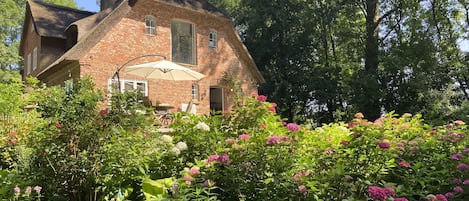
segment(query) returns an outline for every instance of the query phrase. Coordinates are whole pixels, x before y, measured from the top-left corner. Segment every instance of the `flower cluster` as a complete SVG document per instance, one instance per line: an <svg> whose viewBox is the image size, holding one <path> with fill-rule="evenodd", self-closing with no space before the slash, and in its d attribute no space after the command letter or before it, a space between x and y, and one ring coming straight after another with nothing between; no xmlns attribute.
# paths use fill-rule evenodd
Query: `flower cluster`
<svg viewBox="0 0 469 201"><path fill-rule="evenodd" d="M390 196L394 196L394 194L395 194L393 190L388 188L384 188L376 186L370 186L368 189L368 193L369 197L373 199L374 200L384 201Z"/></svg>
<svg viewBox="0 0 469 201"><path fill-rule="evenodd" d="M267 137L267 139L266 144L271 146L274 145L275 145L281 142L289 142L292 140L287 136L273 136L271 137Z"/></svg>
<svg viewBox="0 0 469 201"><path fill-rule="evenodd" d="M298 124L292 123L288 123L286 126L287 129L292 132L298 132L300 130L300 126Z"/></svg>
<svg viewBox="0 0 469 201"><path fill-rule="evenodd" d="M208 157L208 162L209 164L213 162L217 162L225 164L229 164L230 163L230 159L228 155L226 154L214 154L216 155L212 155Z"/></svg>
<svg viewBox="0 0 469 201"><path fill-rule="evenodd" d="M210 131L210 127L205 123L204 122L200 122L196 124L195 128L199 130L208 131L206 132Z"/></svg>
<svg viewBox="0 0 469 201"><path fill-rule="evenodd" d="M306 171L302 171L297 173L293 176L293 181L297 181L296 182L300 181L305 177L309 176L311 173L311 171L309 170L304 170Z"/></svg>

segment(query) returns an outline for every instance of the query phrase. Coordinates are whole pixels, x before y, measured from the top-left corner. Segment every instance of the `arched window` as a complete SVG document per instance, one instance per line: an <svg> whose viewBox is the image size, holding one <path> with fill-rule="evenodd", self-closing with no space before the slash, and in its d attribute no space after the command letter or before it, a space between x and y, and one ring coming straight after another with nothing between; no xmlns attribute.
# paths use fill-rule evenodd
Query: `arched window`
<svg viewBox="0 0 469 201"><path fill-rule="evenodd" d="M145 30L146 34L151 35L156 35L156 18L154 16L148 15L145 18Z"/></svg>

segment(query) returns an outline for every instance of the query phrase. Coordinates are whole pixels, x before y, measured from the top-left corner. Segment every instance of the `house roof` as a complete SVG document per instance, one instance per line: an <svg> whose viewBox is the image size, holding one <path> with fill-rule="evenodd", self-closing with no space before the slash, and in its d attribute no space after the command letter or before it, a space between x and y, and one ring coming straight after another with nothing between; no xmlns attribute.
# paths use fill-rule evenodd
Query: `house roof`
<svg viewBox="0 0 469 201"><path fill-rule="evenodd" d="M28 0L28 5L30 9L34 24L36 28L37 32L40 36L49 37L61 38L66 39L65 32L65 28L71 24L76 21L87 17L94 14L94 12L84 11L42 2L43 1L32 0Z"/></svg>
<svg viewBox="0 0 469 201"><path fill-rule="evenodd" d="M39 73L38 76L55 66L65 61L78 60L105 36L106 33L126 15L130 10L137 0L118 0L112 7L95 14L90 12L86 12L88 15L83 14L81 18L75 18L75 21L69 20L64 20L69 22L65 27L77 26L79 35L77 43L62 56ZM210 14L224 19L230 22L230 19L223 13L205 0L153 0L160 2L169 4L187 9L193 10ZM235 35L235 41L236 45L243 56L247 60L248 66L256 78L261 82L265 82L248 51L235 31L233 26L230 31L231 35ZM65 28L63 28L62 33L65 37ZM68 9L74 12L79 11L74 9ZM32 2L36 0L28 0ZM66 18L67 14L63 16ZM66 24L64 21L62 24Z"/></svg>
<svg viewBox="0 0 469 201"><path fill-rule="evenodd" d="M158 0L156 1L165 2L174 5L181 6L179 7L187 8L201 12L205 12L211 14L221 17L229 18L227 15L217 8L211 4L206 0Z"/></svg>

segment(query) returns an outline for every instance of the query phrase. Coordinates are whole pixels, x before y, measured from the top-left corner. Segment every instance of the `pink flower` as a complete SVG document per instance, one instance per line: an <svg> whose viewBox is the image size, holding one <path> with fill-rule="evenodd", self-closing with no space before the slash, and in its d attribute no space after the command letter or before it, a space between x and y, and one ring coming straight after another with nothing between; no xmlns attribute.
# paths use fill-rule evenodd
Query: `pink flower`
<svg viewBox="0 0 469 201"><path fill-rule="evenodd" d="M298 189L300 193L305 194L307 193L307 189L306 186L302 185L301 185L297 187L299 188Z"/></svg>
<svg viewBox="0 0 469 201"><path fill-rule="evenodd" d="M401 167L411 168L409 167L411 167L410 163L409 163L406 161L401 161L401 163L400 161L398 165Z"/></svg>
<svg viewBox="0 0 469 201"><path fill-rule="evenodd" d="M18 133L13 131L14 132L10 132L9 135L11 137L16 138L18 135Z"/></svg>
<svg viewBox="0 0 469 201"><path fill-rule="evenodd" d="M266 129L268 127L264 124L262 125L260 125L261 130L262 129Z"/></svg>
<svg viewBox="0 0 469 201"><path fill-rule="evenodd" d="M348 145L351 143L348 141L341 141L340 144L343 145Z"/></svg>
<svg viewBox="0 0 469 201"><path fill-rule="evenodd" d="M276 113L276 111L275 107L269 107L268 110L273 113Z"/></svg>
<svg viewBox="0 0 469 201"><path fill-rule="evenodd" d="M247 134L243 134L238 137L242 140L246 140L246 141L250 139L250 136Z"/></svg>
<svg viewBox="0 0 469 201"><path fill-rule="evenodd" d="M62 128L63 126L63 124L57 122L55 125L56 128Z"/></svg>
<svg viewBox="0 0 469 201"><path fill-rule="evenodd" d="M440 194L438 194L434 197L439 201L447 201L447 199L444 195Z"/></svg>
<svg viewBox="0 0 469 201"><path fill-rule="evenodd" d="M463 155L459 153L457 154L455 154L452 156L451 157L452 160L458 160L462 159Z"/></svg>
<svg viewBox="0 0 469 201"><path fill-rule="evenodd" d="M106 109L104 109L100 111L100 115L107 115L108 114L108 110Z"/></svg>
<svg viewBox="0 0 469 201"><path fill-rule="evenodd" d="M390 144L387 142L379 142L378 145L381 149L389 149L390 148Z"/></svg>
<svg viewBox="0 0 469 201"><path fill-rule="evenodd" d="M200 174L200 172L199 168L193 167L189 170L189 174L191 175L195 175Z"/></svg>
<svg viewBox="0 0 469 201"><path fill-rule="evenodd" d="M15 195L19 195L21 190L19 187L16 187L12 190L14 190Z"/></svg>
<svg viewBox="0 0 469 201"><path fill-rule="evenodd" d="M266 144L269 145L274 145L278 143L279 141L280 143L280 138L277 136L271 136L273 137L268 137L267 140Z"/></svg>
<svg viewBox="0 0 469 201"><path fill-rule="evenodd" d="M453 194L455 193L449 192L445 194L445 197L448 198L454 198L455 195Z"/></svg>
<svg viewBox="0 0 469 201"><path fill-rule="evenodd" d="M408 199L404 198L394 198L394 201L408 201Z"/></svg>
<svg viewBox="0 0 469 201"><path fill-rule="evenodd" d="M457 169L461 170L465 170L469 169L469 165L468 165L464 163L460 163L457 165Z"/></svg>
<svg viewBox="0 0 469 201"><path fill-rule="evenodd" d="M189 181L185 181L185 183L187 186L191 186L191 183L193 182Z"/></svg>
<svg viewBox="0 0 469 201"><path fill-rule="evenodd" d="M464 192L463 188L461 186L457 186L453 188L454 193L455 192L460 192L458 193Z"/></svg>
<svg viewBox="0 0 469 201"><path fill-rule="evenodd" d="M376 186L370 186L368 189L368 195L373 199L382 201L386 200L387 196L385 191L381 188Z"/></svg>
<svg viewBox="0 0 469 201"><path fill-rule="evenodd" d="M459 126L465 125L465 122L461 120L457 120L453 122L455 123L455 124Z"/></svg>
<svg viewBox="0 0 469 201"><path fill-rule="evenodd" d="M257 95L257 100L261 102L265 102L267 100L267 96L263 95L259 95L258 97Z"/></svg>
<svg viewBox="0 0 469 201"><path fill-rule="evenodd" d="M287 129L292 132L298 132L300 130L300 126L294 123L288 123L286 126Z"/></svg>
<svg viewBox="0 0 469 201"><path fill-rule="evenodd" d="M467 180L464 180L463 184L465 185L469 185L469 179L465 179Z"/></svg>
<svg viewBox="0 0 469 201"><path fill-rule="evenodd" d="M215 154L217 155L212 155L208 157L208 163L210 163L214 161L218 161L219 157L219 155Z"/></svg>

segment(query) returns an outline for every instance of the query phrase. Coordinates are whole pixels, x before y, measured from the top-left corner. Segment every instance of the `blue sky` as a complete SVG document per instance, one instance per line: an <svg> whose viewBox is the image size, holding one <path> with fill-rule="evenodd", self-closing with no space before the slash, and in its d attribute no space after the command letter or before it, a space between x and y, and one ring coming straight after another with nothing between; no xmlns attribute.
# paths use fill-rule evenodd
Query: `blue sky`
<svg viewBox="0 0 469 201"><path fill-rule="evenodd" d="M96 0L75 0L76 4L77 4L78 8L89 11L95 11L93 12L99 11L99 7L96 3Z"/></svg>

